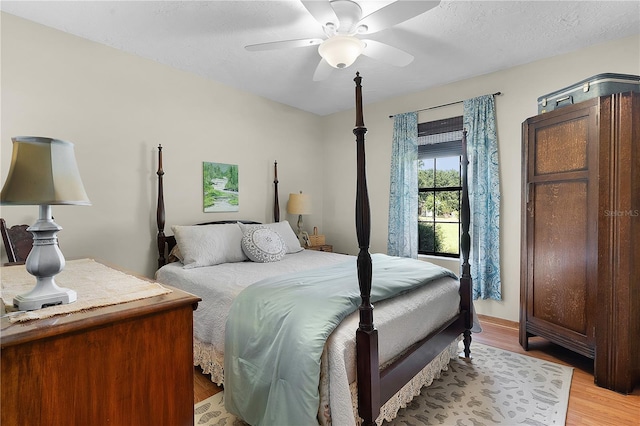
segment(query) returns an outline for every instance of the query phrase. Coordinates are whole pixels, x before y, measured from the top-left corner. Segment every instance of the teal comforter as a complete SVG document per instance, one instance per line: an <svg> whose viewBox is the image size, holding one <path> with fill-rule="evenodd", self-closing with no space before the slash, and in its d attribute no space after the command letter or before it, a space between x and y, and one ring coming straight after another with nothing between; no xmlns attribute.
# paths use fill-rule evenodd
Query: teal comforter
<svg viewBox="0 0 640 426"><path fill-rule="evenodd" d="M355 259L330 267L265 279L246 288L234 300L226 323L224 372L226 409L255 426L287 426L318 425L320 359L326 339L343 318L357 309L360 303ZM413 259L393 257L381 254L373 254L372 303L389 298L418 287L438 278L455 275L443 268L429 263Z"/></svg>

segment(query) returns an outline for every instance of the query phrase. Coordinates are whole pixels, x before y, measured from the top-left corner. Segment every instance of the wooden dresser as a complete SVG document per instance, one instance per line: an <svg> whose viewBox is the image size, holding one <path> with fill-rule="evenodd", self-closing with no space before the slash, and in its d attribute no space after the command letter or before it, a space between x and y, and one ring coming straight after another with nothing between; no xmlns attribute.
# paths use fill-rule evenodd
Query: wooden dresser
<svg viewBox="0 0 640 426"><path fill-rule="evenodd" d="M638 246L640 239L640 93L626 93L597 98L528 119L523 124L522 251L521 266L520 343L527 350L530 336L539 336L594 359L595 382L599 385L623 393L630 393L640 381L640 253Z"/></svg>
<svg viewBox="0 0 640 426"><path fill-rule="evenodd" d="M20 323L11 323L4 317L1 322L1 408L0 421L2 425L93 426L102 425L194 425L193 372L193 312L200 298L173 288L171 293L116 305Z"/></svg>

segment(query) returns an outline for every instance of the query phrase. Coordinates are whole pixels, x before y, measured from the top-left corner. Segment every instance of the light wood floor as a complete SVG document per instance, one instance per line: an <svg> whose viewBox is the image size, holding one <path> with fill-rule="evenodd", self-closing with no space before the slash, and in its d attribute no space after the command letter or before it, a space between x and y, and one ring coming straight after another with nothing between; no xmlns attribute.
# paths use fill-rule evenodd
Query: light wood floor
<svg viewBox="0 0 640 426"><path fill-rule="evenodd" d="M473 355L473 342L478 342L510 351L571 366L574 370L569 401L566 425L571 426L640 426L640 387L637 386L632 394L624 395L598 387L593 383L593 361L541 339L530 339L530 350L526 353L518 343L518 328L516 323L481 316L482 333L474 334L471 349ZM222 390L196 367L194 373L194 383L195 403L199 402Z"/></svg>

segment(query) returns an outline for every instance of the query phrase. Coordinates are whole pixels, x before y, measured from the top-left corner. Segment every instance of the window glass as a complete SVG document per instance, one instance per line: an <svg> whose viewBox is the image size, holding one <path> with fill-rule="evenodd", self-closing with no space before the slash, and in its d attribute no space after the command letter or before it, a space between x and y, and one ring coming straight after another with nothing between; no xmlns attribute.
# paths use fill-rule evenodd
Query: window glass
<svg viewBox="0 0 640 426"><path fill-rule="evenodd" d="M452 156L450 157L441 157L434 159L437 165L436 169L438 172L435 176L435 187L456 187L460 186L460 156Z"/></svg>
<svg viewBox="0 0 640 426"><path fill-rule="evenodd" d="M419 187L435 187L435 176L434 172L435 166L435 161L434 157L429 159L422 159L419 161L418 184Z"/></svg>
<svg viewBox="0 0 640 426"><path fill-rule="evenodd" d="M460 116L455 118L432 122L419 124L419 134L423 128L419 150L418 177L418 226L419 236L418 249L419 253L459 258L460 225L461 179L460 163L461 159L461 148L462 120Z"/></svg>

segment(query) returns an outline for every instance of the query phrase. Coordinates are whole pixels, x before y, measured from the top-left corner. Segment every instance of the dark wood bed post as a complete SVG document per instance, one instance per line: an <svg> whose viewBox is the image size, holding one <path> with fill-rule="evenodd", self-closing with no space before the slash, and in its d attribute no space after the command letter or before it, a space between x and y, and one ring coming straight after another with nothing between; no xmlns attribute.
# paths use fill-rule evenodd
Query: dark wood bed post
<svg viewBox="0 0 640 426"><path fill-rule="evenodd" d="M361 296L361 304L359 308L359 327L356 333L358 396L359 413L363 420L363 425L374 425L380 409L380 383L378 349L378 334L373 322L373 307L370 301L372 274L372 261L368 250L370 242L370 210L367 187L366 177L364 136L367 131L363 121L361 77L357 71L354 80L356 84L356 125L353 132L356 136L357 152L357 182L356 205L356 228L359 247L359 253L357 259L357 269L359 285Z"/></svg>
<svg viewBox="0 0 640 426"><path fill-rule="evenodd" d="M279 222L280 220L280 210L279 203L278 188L277 165L277 161L274 161L274 197L273 214L274 222Z"/></svg>
<svg viewBox="0 0 640 426"><path fill-rule="evenodd" d="M466 318L464 318L465 330L463 334L465 358L469 358L470 353L471 335L471 329L473 325L471 298L472 279L470 273L469 255L470 251L470 236L469 232L470 222L470 209L468 191L468 175L467 173L469 161L468 162L466 130L464 129L462 143L461 175L462 181L461 220L462 224L461 249L463 259L462 266L462 274L460 278L460 285L461 309L466 311Z"/></svg>
<svg viewBox="0 0 640 426"><path fill-rule="evenodd" d="M167 261L165 257L165 236L164 232L165 222L165 211L163 193L163 176L164 174L162 162L162 146L158 145L158 168L157 172L158 180L158 189L157 210L156 214L157 218L157 227L158 231L157 236L157 244L159 255L158 264L158 268L166 264Z"/></svg>

